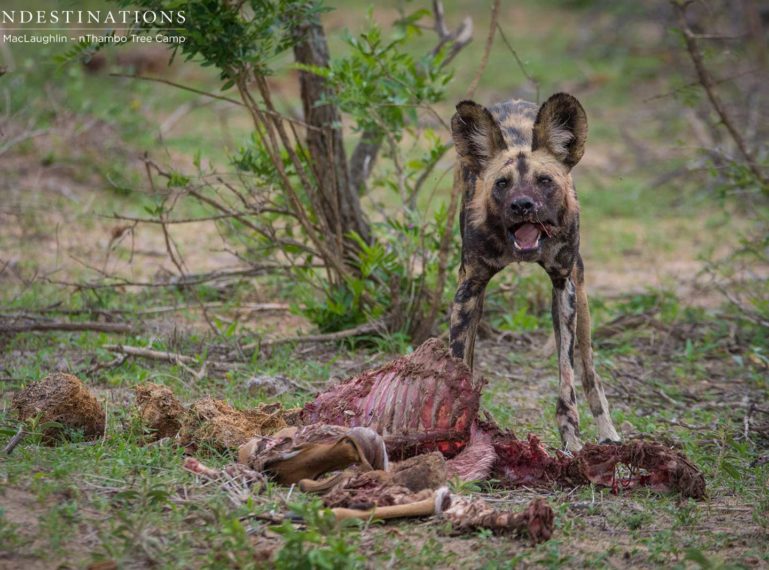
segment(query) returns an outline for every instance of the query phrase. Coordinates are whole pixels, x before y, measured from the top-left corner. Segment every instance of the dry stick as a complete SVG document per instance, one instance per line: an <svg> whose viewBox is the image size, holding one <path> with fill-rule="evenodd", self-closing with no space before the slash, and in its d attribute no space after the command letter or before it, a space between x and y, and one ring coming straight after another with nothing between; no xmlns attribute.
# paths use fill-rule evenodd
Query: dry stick
<svg viewBox="0 0 769 570"><path fill-rule="evenodd" d="M371 323L367 323L351 329L330 333L299 336L271 339L265 339L259 342L242 346L241 351L251 350L263 347L271 347L286 344L295 343L300 344L314 342L328 342L371 333L377 332L386 326L382 321L376 321Z"/></svg>
<svg viewBox="0 0 769 570"><path fill-rule="evenodd" d="M540 100L540 90L541 86L539 81L533 76L528 73L524 64L520 58L517 52L507 38L501 26L497 25L498 30L504 43L512 54L519 68L526 79L535 87L536 93L536 103L539 104Z"/></svg>
<svg viewBox="0 0 769 570"><path fill-rule="evenodd" d="M745 142L726 110L720 98L715 91L715 83L704 63L702 53L697 42L697 37L690 29L685 17L686 8L689 2L682 3L678 0L670 0L677 12L679 23L681 27L688 52L693 63L699 80L711 104L734 141L752 173L761 184L765 193L769 193L769 180L764 175Z"/></svg>
<svg viewBox="0 0 769 570"><path fill-rule="evenodd" d="M306 169L294 150L290 139L281 122L273 118L271 127L268 121L262 120L272 144L279 149L281 144L286 151L302 183L307 190L307 195L313 203L313 208L317 214L319 219L323 221L329 234L335 230L328 225L328 221L321 214L323 209L315 192L311 190L315 188ZM339 256L340 252L332 251L315 235L316 247L320 247L325 259L332 264L340 277L347 276L349 272L343 261ZM267 110L274 111L269 88L263 76L255 75L256 83ZM245 95L253 102L250 92L246 88ZM255 109L259 115L261 112L254 104ZM276 133L280 140L279 144L275 138Z"/></svg>
<svg viewBox="0 0 769 570"><path fill-rule="evenodd" d="M306 232L320 252L325 262L331 265L339 278L344 279L350 276L350 271L343 258L343 253L330 250L319 236L313 232L311 223L282 166L282 162L277 150L277 159L273 160L281 176L284 180L291 199L298 207L298 220L305 228ZM293 148L283 125L280 121L273 119L272 125L265 119L261 111L256 105L247 88L244 84L241 92L243 97L251 103L248 107L264 127L270 142L276 150L281 148L275 137L276 133L293 164L303 184L309 189L313 188L307 172ZM270 112L274 110L268 86L263 76L255 75L256 83L266 107ZM308 195L313 201L313 206L316 212L322 211L314 192L308 191ZM364 303L371 305L373 301L370 294L364 292L361 296ZM264 146L269 149L269 144Z"/></svg>
<svg viewBox="0 0 769 570"><path fill-rule="evenodd" d="M203 363L201 370L197 372L187 367L188 364L197 364L197 359L192 356L169 352L161 351L126 345L102 345L104 349L115 353L124 354L130 356L171 363L181 366L193 376L200 378L205 372L207 366L226 369L237 367L238 363L215 361L207 361Z"/></svg>
<svg viewBox="0 0 769 570"><path fill-rule="evenodd" d="M290 309L290 305L286 303L246 303L230 307L233 311L240 312L251 312L286 311ZM200 304L183 304L183 305L159 307L133 312L130 314L142 315L146 315L166 313L200 308ZM210 303L206 303L206 308L228 308L228 303L222 302L214 302Z"/></svg>
<svg viewBox="0 0 769 570"><path fill-rule="evenodd" d="M440 40L443 42L447 41L450 37L450 33L445 23L444 8L442 2L439 0L433 0L433 10L435 22L435 30L438 35ZM442 47L442 43L440 43L436 48L436 52Z"/></svg>
<svg viewBox="0 0 769 570"><path fill-rule="evenodd" d="M84 373L86 376L90 376L100 371L110 369L121 366L127 359L130 355L123 354L119 354L117 357L110 361L105 363L98 362L85 370Z"/></svg>
<svg viewBox="0 0 769 570"><path fill-rule="evenodd" d="M255 102L251 96L244 77L239 75L236 84L250 114L256 130L262 137L265 144L265 148L270 156L271 161L275 166L281 179L282 184L297 215L297 219L317 249L324 261L331 262L334 257L325 247L315 231L309 218L284 168L279 146L272 130L267 123ZM345 275L346 271L341 271L340 275ZM312 187L308 185L308 190ZM312 192L307 193L311 196Z"/></svg>
<svg viewBox="0 0 769 570"><path fill-rule="evenodd" d="M250 221L247 217L252 214L233 211L226 206L192 188L187 188L186 193L205 203L223 213L223 217L230 217L236 219L247 227L263 236L269 240L284 245L291 245L300 248L314 256L320 256L319 254L301 242L293 240L283 239L279 240L264 229ZM145 157L144 162L152 166L162 177L170 178L170 174L162 170L157 164ZM286 213L284 212L264 208L260 208L259 211L253 214L272 211L276 213ZM164 224L163 219L159 220L152 220L152 223ZM298 219L297 215L289 212L289 214ZM137 221L144 221L142 218Z"/></svg>
<svg viewBox="0 0 769 570"><path fill-rule="evenodd" d="M484 72L488 64L490 53L492 47L497 26L497 22L500 4L500 0L494 0L491 13L491 20L481 63L473 80L470 85L466 94L466 99L470 99L472 98Z"/></svg>
<svg viewBox="0 0 769 570"><path fill-rule="evenodd" d="M230 210L225 206L195 190L189 189L188 193L192 196L220 211L225 212L228 216L238 220L239 222L268 239L274 241L278 241L275 237L271 235L263 228L250 221L247 217L250 214L243 214ZM284 245L291 245L300 248L313 255L318 255L318 253L311 249L306 245L301 242L293 240L281 239L280 243Z"/></svg>
<svg viewBox="0 0 769 570"><path fill-rule="evenodd" d="M187 279L186 265L179 249L169 232L166 222L168 213L165 207L168 198L165 198L159 217L160 221L167 253L178 271L182 279ZM201 314L211 330L217 337L222 333L210 317L206 308L200 296L199 292L196 291L195 297L201 309ZM150 185L153 193L157 193L152 175L150 165L145 154L145 166ZM171 210L176 205L176 198L173 198L171 205ZM197 378L199 379L202 374L205 367L205 362Z"/></svg>
<svg viewBox="0 0 769 570"><path fill-rule="evenodd" d="M101 347L111 352L119 353L148 359L173 363L195 363L196 359L190 356L180 354L125 345L107 345Z"/></svg>
<svg viewBox="0 0 769 570"><path fill-rule="evenodd" d="M92 331L110 333L130 333L133 329L132 325L125 323L85 322L71 322L53 321L51 322L39 322L3 325L5 324L0 324L0 333L40 332L57 331Z"/></svg>
<svg viewBox="0 0 769 570"><path fill-rule="evenodd" d="M10 455L15 448L25 437L27 433L24 428L24 425L20 425L15 435L10 439L8 443L5 447L3 451L6 455Z"/></svg>
<svg viewBox="0 0 769 570"><path fill-rule="evenodd" d="M102 215L98 217L113 220L152 224L166 224L170 225L177 224L185 224L206 222L232 218L234 215L230 213L217 215L205 216L197 218L166 219L165 222L155 218L150 218L126 216L116 214L112 215ZM272 210L261 210L259 211L268 213ZM289 212L281 211L277 213L286 214Z"/></svg>
<svg viewBox="0 0 769 570"><path fill-rule="evenodd" d="M248 106L243 102L235 99L201 90L165 79L131 74L111 73L110 76L141 80L145 81L161 83L194 93L206 96L215 99L225 101L240 106ZM275 116L285 121L297 124L305 128L312 129L317 129L317 128L302 121L273 111L262 110L262 112Z"/></svg>
<svg viewBox="0 0 769 570"><path fill-rule="evenodd" d="M652 101L669 97L693 87L700 86L700 81L695 81L693 82L687 83L668 92L651 96L641 101L643 103L647 103ZM762 70L759 69L752 69L724 78L713 80L713 85L719 85L725 83L731 82L742 77L758 73Z"/></svg>
<svg viewBox="0 0 769 570"><path fill-rule="evenodd" d="M87 289L92 290L127 287L163 288L170 287L186 287L217 280L260 275L272 271L284 271L291 268L281 265L270 264L268 265L254 265L247 269L228 271L215 271L205 274L191 275L182 280L174 280L167 282L134 281L120 277L115 277L118 281L111 283L95 282L85 283L56 280L45 277L42 279L48 283L73 287L79 290Z"/></svg>

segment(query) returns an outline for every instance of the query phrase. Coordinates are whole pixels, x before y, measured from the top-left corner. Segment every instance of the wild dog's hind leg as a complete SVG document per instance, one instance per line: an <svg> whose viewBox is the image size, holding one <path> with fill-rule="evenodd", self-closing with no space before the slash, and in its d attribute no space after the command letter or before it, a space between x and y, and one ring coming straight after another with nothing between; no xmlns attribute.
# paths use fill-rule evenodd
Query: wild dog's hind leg
<svg viewBox="0 0 769 570"><path fill-rule="evenodd" d="M571 278L554 274L550 274L553 286L552 297L552 311L553 325L557 349L559 373L559 395L556 410L556 420L563 444L567 450L574 452L579 451L582 447L579 430L579 416L574 385L574 356L576 313L575 287Z"/></svg>
<svg viewBox="0 0 769 570"><path fill-rule="evenodd" d="M620 443L621 439L617 433L610 416L608 404L600 378L596 373L594 367L591 334L591 321L587 294L584 283L584 267L582 257L578 255L572 274L576 290L577 332L577 340L579 351L578 369L581 374L581 382L592 414L596 421L600 443Z"/></svg>
<svg viewBox="0 0 769 570"><path fill-rule="evenodd" d="M485 289L492 275L489 269L480 264L464 265L462 265L459 272L459 282L452 307L450 331L450 349L452 356L463 359L470 369L473 369L475 339L478 325L482 315Z"/></svg>

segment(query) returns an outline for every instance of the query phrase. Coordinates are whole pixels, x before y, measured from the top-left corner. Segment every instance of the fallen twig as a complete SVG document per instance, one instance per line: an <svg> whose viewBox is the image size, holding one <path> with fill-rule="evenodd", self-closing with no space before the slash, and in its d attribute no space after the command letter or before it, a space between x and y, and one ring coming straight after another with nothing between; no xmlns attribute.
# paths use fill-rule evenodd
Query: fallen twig
<svg viewBox="0 0 769 570"><path fill-rule="evenodd" d="M661 330L665 330L664 325L655 316L658 310L654 310L638 314L623 314L609 322L596 328L593 334L594 339L607 339L623 332L629 329L633 329L645 327L649 327Z"/></svg>
<svg viewBox="0 0 769 570"><path fill-rule="evenodd" d="M191 356L182 354L155 350L145 348L126 345L103 345L103 348L111 352L123 354L130 356L171 363L181 366L187 370L195 377L201 378L205 373L206 366L227 369L237 367L238 363L214 361L206 361L198 372L193 371L185 365L198 364L198 359Z"/></svg>
<svg viewBox="0 0 769 570"><path fill-rule="evenodd" d="M15 448L24 438L27 434L24 425L20 425L15 435L10 439L8 443L5 447L3 451L6 455L10 455Z"/></svg>
<svg viewBox="0 0 769 570"><path fill-rule="evenodd" d="M229 308L234 311L241 312L258 312L281 311L289 311L290 305L286 303L249 303L234 305L230 304ZM201 304L185 304L175 306L157 307L135 312L131 314L142 315L148 315L166 313L186 310L201 309ZM216 308L228 308L228 303L222 302L204 303L204 305L207 309Z"/></svg>
<svg viewBox="0 0 769 570"><path fill-rule="evenodd" d="M680 427L691 430L696 431L703 430L707 430L712 428L712 426L702 425L690 424L682 420L675 418L669 420L665 418L656 418L656 421L660 421L673 426Z"/></svg>
<svg viewBox="0 0 769 570"><path fill-rule="evenodd" d="M98 362L85 370L85 375L90 376L102 370L109 369L121 366L127 359L130 356L126 354L119 354L117 357L110 361L105 363Z"/></svg>
<svg viewBox="0 0 769 570"><path fill-rule="evenodd" d="M264 339L258 342L242 346L240 350L245 351L293 343L328 342L381 331L384 327L384 323L380 321L370 322L351 329L330 333L288 337L273 339Z"/></svg>
<svg viewBox="0 0 769 570"><path fill-rule="evenodd" d="M201 309L200 303L152 307L144 310L114 309L107 310L86 308L82 309L60 309L53 307L48 307L37 309L27 309L20 311L0 308L0 315L12 318L33 318L38 315L50 314L73 315L92 315L101 316L109 319L119 315L151 315L175 312L179 311ZM211 302L203 304L207 309L218 308L230 309L237 312L255 312L286 311L290 309L290 305L286 303L247 303L233 304L229 302Z"/></svg>
<svg viewBox="0 0 769 570"><path fill-rule="evenodd" d="M130 333L133 329L133 325L126 323L88 322L73 322L51 321L49 322L34 322L10 324L0 324L0 333L42 332L53 331L91 331L111 333Z"/></svg>
<svg viewBox="0 0 769 570"><path fill-rule="evenodd" d="M183 278L176 277L168 281L147 282L135 281L120 277L112 277L116 281L110 282L100 281L83 283L49 279L44 279L49 283L73 287L79 290L93 290L124 287L139 287L154 288L187 287L218 280L256 276L272 271L286 271L291 267L275 264L266 264L262 265L255 265L247 269L228 271L215 271L203 274L190 274Z"/></svg>

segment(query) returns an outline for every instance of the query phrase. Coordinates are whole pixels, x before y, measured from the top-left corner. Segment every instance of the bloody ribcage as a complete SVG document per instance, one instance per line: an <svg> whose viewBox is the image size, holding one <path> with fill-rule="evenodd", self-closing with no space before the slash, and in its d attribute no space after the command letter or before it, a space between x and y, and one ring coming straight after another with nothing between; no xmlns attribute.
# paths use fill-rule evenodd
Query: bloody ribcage
<svg viewBox="0 0 769 570"><path fill-rule="evenodd" d="M303 423L326 423L338 425L371 427L384 437L389 452L394 459L436 449L448 456L454 455L467 444L471 424L478 414L481 383L474 385L472 373L462 361L451 357L441 342L435 338L424 343L412 354L395 360L377 369L365 372L338 385L318 396L315 401L306 405L302 414Z"/></svg>

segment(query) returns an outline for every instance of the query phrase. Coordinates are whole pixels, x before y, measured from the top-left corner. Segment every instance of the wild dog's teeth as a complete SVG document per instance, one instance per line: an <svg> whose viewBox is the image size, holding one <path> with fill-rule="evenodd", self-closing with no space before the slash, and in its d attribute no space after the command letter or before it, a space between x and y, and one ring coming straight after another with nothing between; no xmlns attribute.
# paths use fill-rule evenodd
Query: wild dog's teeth
<svg viewBox="0 0 769 570"><path fill-rule="evenodd" d="M537 240L533 246L526 248L521 247L515 239L513 240L514 246L517 249L523 251L533 250L539 247L540 243L540 238L537 238Z"/></svg>

